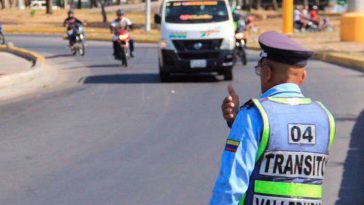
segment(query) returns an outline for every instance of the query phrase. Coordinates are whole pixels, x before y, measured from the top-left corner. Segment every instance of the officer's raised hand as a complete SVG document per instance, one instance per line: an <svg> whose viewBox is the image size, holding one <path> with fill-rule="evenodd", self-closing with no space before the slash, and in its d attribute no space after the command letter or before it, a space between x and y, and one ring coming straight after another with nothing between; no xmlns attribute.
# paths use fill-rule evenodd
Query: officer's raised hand
<svg viewBox="0 0 364 205"><path fill-rule="evenodd" d="M221 108L222 110L223 116L229 125L231 125L234 121L236 117L239 110L239 105L240 107L239 97L236 93L234 89L230 84L227 89L229 94L223 101Z"/></svg>

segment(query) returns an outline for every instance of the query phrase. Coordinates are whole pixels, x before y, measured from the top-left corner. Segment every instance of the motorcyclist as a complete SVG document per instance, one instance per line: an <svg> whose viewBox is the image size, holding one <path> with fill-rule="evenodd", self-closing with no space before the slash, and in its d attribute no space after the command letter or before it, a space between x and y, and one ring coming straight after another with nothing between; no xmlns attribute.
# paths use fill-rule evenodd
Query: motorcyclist
<svg viewBox="0 0 364 205"><path fill-rule="evenodd" d="M247 30L247 17L244 15L239 15L239 20L237 22L237 26L236 33L241 32L243 32Z"/></svg>
<svg viewBox="0 0 364 205"><path fill-rule="evenodd" d="M3 34L3 30L2 26L1 17L0 18L0 44L5 44L5 38Z"/></svg>
<svg viewBox="0 0 364 205"><path fill-rule="evenodd" d="M1 15L0 18L0 34L2 33L2 29L3 27L2 26Z"/></svg>
<svg viewBox="0 0 364 205"><path fill-rule="evenodd" d="M76 24L81 25L85 24L80 20L75 17L74 16L74 12L71 10L68 11L68 16L64 21L64 26L68 27L67 28L67 34L69 42L69 46L71 46L75 43L76 39L76 37L75 32L68 32L73 29Z"/></svg>
<svg viewBox="0 0 364 205"><path fill-rule="evenodd" d="M318 6L315 5L311 8L313 9L309 12L310 18L310 19L314 24L319 25L319 17L318 10Z"/></svg>
<svg viewBox="0 0 364 205"><path fill-rule="evenodd" d="M246 19L247 17L243 15L238 15L239 19L237 22L237 27L235 31L235 38L236 42L235 47L235 51L236 55L235 56L241 59L242 64L245 65L247 64L246 52L245 51L247 40L247 28ZM244 43L241 42L244 41Z"/></svg>
<svg viewBox="0 0 364 205"><path fill-rule="evenodd" d="M125 17L125 13L124 11L119 9L116 13L117 17L111 24L110 27L111 30L114 34L113 43L113 47L114 55L116 54L118 45L117 41L118 37L118 31L121 30L129 29L133 29L133 24L129 18ZM133 57L134 57L134 42L133 38L130 37L130 42L129 40L130 48L130 56Z"/></svg>
<svg viewBox="0 0 364 205"><path fill-rule="evenodd" d="M256 25L254 17L252 15L248 15L246 18L246 26L247 30L251 31L255 33L258 31L257 25Z"/></svg>
<svg viewBox="0 0 364 205"><path fill-rule="evenodd" d="M248 34L246 33L247 29L247 17L243 15L239 15L239 19L237 23L237 28L235 32L236 33L244 33L244 35ZM245 46L246 44L246 35L244 38Z"/></svg>

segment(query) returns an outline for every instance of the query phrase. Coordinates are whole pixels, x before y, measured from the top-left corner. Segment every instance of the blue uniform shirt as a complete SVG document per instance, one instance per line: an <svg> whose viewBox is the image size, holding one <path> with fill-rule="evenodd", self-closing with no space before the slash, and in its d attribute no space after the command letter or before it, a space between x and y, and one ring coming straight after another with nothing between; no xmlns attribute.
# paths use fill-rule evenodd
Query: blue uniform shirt
<svg viewBox="0 0 364 205"><path fill-rule="evenodd" d="M230 140L239 141L240 143L235 153L228 151L224 151L222 156L220 172L217 178L210 203L210 205L237 205L242 197L248 189L250 175L254 169L256 157L258 151L260 140L262 133L263 122L258 109L254 107L250 108L242 107L237 116L234 122L228 138ZM302 93L298 85L291 83L284 83L276 86L265 92L260 98L275 97L303 97Z"/></svg>

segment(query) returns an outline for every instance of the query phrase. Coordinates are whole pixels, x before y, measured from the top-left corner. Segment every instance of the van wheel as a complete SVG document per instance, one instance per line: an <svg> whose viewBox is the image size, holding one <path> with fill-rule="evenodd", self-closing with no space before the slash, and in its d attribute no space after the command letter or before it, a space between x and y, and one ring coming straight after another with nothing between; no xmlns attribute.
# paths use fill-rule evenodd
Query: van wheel
<svg viewBox="0 0 364 205"><path fill-rule="evenodd" d="M232 69L228 69L230 70L225 71L224 75L224 79L225 81L229 81L233 80L233 74Z"/></svg>
<svg viewBox="0 0 364 205"><path fill-rule="evenodd" d="M163 72L159 72L160 81L163 82L168 82L169 78L170 74L169 76L169 73Z"/></svg>
<svg viewBox="0 0 364 205"><path fill-rule="evenodd" d="M164 72L159 62L159 73L160 81L163 82L167 82L169 79L170 74L168 72Z"/></svg>

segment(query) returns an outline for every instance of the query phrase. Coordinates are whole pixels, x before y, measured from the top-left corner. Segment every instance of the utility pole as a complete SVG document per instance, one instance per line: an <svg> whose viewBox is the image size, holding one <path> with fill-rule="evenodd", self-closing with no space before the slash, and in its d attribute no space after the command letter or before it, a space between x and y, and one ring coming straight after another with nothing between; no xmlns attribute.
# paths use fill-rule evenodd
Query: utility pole
<svg viewBox="0 0 364 205"><path fill-rule="evenodd" d="M292 34L293 32L293 17L294 5L294 1L292 0L283 0L283 33L286 34Z"/></svg>
<svg viewBox="0 0 364 205"><path fill-rule="evenodd" d="M342 16L341 21L341 40L343 41L364 42L364 1L362 0L348 0L348 12Z"/></svg>
<svg viewBox="0 0 364 205"><path fill-rule="evenodd" d="M145 6L146 13L145 17L146 15L145 19L146 17L145 22L145 28L146 32L149 32L151 29L151 19L150 21L151 17L151 0L145 0L146 5Z"/></svg>

